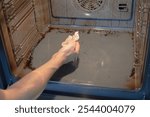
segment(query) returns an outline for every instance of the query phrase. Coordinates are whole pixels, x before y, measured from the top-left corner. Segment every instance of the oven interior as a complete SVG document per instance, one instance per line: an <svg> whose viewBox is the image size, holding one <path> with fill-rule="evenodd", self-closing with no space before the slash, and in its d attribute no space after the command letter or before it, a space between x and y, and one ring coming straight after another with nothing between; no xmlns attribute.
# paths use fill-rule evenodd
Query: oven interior
<svg viewBox="0 0 150 117"><path fill-rule="evenodd" d="M1 9L0 16L1 14L1 30L3 38L3 42L8 58L9 65L12 72L15 76L17 80L38 67L50 59L53 54L61 47L61 43L66 39L68 35L72 34L76 31L79 31L81 48L77 63L71 62L63 65L53 76L49 82L63 83L67 85L74 84L85 86L93 86L126 90L131 90L135 91L141 89L143 85L145 66L147 56L148 40L148 31L150 18L149 15L150 4L149 0L77 0L7 0L2 0L0 5Z"/></svg>

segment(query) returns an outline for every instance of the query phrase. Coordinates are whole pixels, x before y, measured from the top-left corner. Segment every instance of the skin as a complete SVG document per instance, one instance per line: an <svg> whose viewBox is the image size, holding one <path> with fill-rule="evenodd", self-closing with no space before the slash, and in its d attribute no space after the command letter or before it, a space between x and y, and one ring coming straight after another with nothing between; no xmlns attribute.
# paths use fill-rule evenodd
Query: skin
<svg viewBox="0 0 150 117"><path fill-rule="evenodd" d="M3 100L3 99L8 100L24 100L33 99L37 99L45 88L48 82L52 76L56 71L67 59L67 58L73 54L79 54L80 45L78 41L71 36L70 36L61 44L63 45L61 49L53 55L51 59L47 62L35 70L25 76L18 81L14 84L5 90L0 90L0 99Z"/></svg>

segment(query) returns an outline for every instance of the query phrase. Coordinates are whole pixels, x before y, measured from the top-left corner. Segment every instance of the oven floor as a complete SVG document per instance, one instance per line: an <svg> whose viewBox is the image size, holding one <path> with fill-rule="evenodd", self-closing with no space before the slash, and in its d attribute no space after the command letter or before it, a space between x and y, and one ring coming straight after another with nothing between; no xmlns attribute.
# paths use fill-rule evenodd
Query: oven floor
<svg viewBox="0 0 150 117"><path fill-rule="evenodd" d="M133 65L133 45L132 34L128 32L114 32L96 31L92 31L88 32L84 31L85 32L80 32L80 43L81 47L80 51L78 68L74 69L73 65L71 63L63 66L61 68L55 75L51 80L58 81L66 83L70 83L81 84L99 86L104 87L117 88L121 88L126 89L125 85L131 73ZM61 47L61 44L69 34L68 32L57 30L52 30L51 32L47 33L46 37L37 45L33 52L31 64L33 68L36 68L50 59L53 54Z"/></svg>

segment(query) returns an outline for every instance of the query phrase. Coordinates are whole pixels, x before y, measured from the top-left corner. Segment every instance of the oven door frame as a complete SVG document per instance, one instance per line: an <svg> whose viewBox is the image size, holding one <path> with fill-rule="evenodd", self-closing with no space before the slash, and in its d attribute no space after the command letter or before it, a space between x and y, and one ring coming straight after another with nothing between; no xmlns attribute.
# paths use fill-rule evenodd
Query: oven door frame
<svg viewBox="0 0 150 117"><path fill-rule="evenodd" d="M0 86L1 84L0 88L5 89L17 81L14 79L16 79L14 75L12 74L9 63L8 62L8 56L6 54L6 49L5 51L4 46L2 40L2 36L0 32L0 82L1 80Z"/></svg>

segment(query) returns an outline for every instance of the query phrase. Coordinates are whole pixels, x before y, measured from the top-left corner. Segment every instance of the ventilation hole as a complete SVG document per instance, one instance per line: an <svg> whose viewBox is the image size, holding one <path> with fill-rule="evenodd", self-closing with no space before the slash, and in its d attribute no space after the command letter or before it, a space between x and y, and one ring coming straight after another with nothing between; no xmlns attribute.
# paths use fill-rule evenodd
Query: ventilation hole
<svg viewBox="0 0 150 117"><path fill-rule="evenodd" d="M74 0L75 3L83 10L87 11L88 12L92 12L97 10L101 8L102 8L103 5L105 0Z"/></svg>

